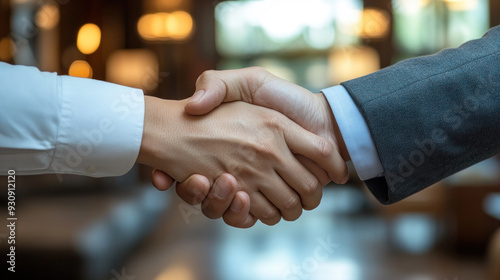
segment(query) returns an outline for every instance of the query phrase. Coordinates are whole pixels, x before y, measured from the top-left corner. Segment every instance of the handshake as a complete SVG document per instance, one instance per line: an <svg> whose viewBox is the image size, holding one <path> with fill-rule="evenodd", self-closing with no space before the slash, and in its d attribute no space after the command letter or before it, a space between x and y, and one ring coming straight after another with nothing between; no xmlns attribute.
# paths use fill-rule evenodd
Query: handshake
<svg viewBox="0 0 500 280"><path fill-rule="evenodd" d="M311 210L319 205L322 195L322 187L332 180L337 183L345 183L349 176L346 162L349 156L334 117L324 94L314 94L301 87L281 79L262 69L254 68L223 71L209 71L202 74L196 83L197 91L190 99L180 101L164 100L151 97L145 97L145 115L143 137L137 162L157 168L153 171L153 184L160 190L167 190L175 180L179 182L176 188L178 195L186 202L193 205L202 204L202 211L208 217L214 219L222 217L228 225L244 228L251 227L259 220L268 225L275 225L282 218L288 221L296 220L302 213L302 209Z"/></svg>

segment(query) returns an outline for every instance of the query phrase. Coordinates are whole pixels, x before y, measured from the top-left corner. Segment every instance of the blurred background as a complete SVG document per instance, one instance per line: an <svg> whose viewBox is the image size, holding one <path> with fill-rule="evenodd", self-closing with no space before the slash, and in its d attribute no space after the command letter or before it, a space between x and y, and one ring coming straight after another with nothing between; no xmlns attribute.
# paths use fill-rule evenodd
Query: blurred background
<svg viewBox="0 0 500 280"><path fill-rule="evenodd" d="M125 177L96 179L66 175L17 176L16 277L23 279L70 279L95 280L116 279L193 280L338 279L342 280L387 279L417 280L500 279L500 163L498 158L492 158L451 177L404 201L391 206L380 206L353 173L347 185L326 185L321 206L303 215L298 221L269 227L259 223L252 229L235 229L204 217L199 209L179 200L173 191L159 192L150 185L150 168L136 165ZM245 1L143 0L0 0L0 62L35 66L42 70L80 77L98 79L143 89L146 94L171 99L186 98L193 94L197 77L205 70L238 68L257 65L314 92L372 72L404 59L436 52L482 36L490 27L500 24L500 0L277 0ZM0 226L1 263L6 264L8 230ZM0 192L1 205L7 205L7 190ZM1 210L0 217L4 222L8 212ZM10 272L4 279L16 279Z"/></svg>

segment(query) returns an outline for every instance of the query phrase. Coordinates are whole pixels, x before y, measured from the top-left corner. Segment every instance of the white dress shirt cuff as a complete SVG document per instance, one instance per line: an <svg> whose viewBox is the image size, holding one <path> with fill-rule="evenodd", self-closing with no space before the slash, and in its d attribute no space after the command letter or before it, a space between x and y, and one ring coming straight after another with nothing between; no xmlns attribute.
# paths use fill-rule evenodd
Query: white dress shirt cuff
<svg viewBox="0 0 500 280"><path fill-rule="evenodd" d="M54 157L50 167L54 173L68 173L95 177L114 176L122 175L131 169L137 158L142 138L144 115L144 96L141 90L126 87L95 80L77 78L65 76L60 76L58 82L58 89L61 94L60 123L57 135L57 144Z"/></svg>
<svg viewBox="0 0 500 280"><path fill-rule="evenodd" d="M337 86L322 90L330 105L340 130L353 164L361 180L365 181L380 176L384 171L378 155L377 151L366 122L352 99L346 89L342 86Z"/></svg>

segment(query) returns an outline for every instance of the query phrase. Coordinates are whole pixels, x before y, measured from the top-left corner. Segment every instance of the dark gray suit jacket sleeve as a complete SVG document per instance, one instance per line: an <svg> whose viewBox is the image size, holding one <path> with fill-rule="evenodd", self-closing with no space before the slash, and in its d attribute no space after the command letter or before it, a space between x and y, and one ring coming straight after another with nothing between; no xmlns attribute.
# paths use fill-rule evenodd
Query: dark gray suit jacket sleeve
<svg viewBox="0 0 500 280"><path fill-rule="evenodd" d="M445 50L434 55L407 60L364 77L349 81L341 84L346 88L366 120L386 175L365 182L374 195L384 204L394 203L450 175L500 152L500 26L491 29L482 39L469 42L458 48Z"/></svg>

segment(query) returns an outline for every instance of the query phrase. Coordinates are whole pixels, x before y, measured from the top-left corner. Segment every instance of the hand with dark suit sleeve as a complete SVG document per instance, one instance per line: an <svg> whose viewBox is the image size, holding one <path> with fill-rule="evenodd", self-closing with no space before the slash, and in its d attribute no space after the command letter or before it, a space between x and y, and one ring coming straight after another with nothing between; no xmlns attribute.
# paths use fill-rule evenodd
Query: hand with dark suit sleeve
<svg viewBox="0 0 500 280"><path fill-rule="evenodd" d="M388 204L393 203L405 198L465 168L500 153L500 123L498 119L500 112L500 25L489 31L483 38L466 43L458 48L444 50L434 55L406 60L367 76L343 83L349 93L367 122L385 172L383 177L374 178L366 181L368 187L381 203Z"/></svg>
<svg viewBox="0 0 500 280"><path fill-rule="evenodd" d="M368 187L381 203L388 204L396 202L450 175L478 162L494 155L500 151L500 146L497 139L500 135L500 123L496 120L500 110L500 27L495 27L481 39L469 42L458 48L445 50L435 55L406 60L387 68L361 78L349 81L342 84L349 94L367 124L384 171L382 176L369 178L365 181ZM193 114L204 114L224 101L242 100L275 109L285 114L292 114L291 118L306 128L302 123L303 119L292 118L298 114L305 116L315 109L308 102L299 107L300 102L293 103L296 107L290 105L290 100L297 98L290 92L283 94L271 85L281 85L279 79L270 76L263 82L254 84L254 76L249 73L243 77L239 77L236 71L229 71L223 74L211 72L222 77L225 82L239 81L234 85L215 92L209 85L200 99L199 92L186 107L187 112ZM245 215L244 210L236 214L228 210L223 217L230 216L229 221L241 221ZM252 88L271 90L256 97ZM179 193L188 193L188 188L183 185L177 188ZM191 188L202 188L200 184L191 184ZM230 206L226 200L227 208L221 207L220 213ZM246 90L253 94L242 94ZM288 84L287 89L292 90L292 86ZM247 203L240 195L240 201ZM234 187L225 183L226 188ZM336 136L342 140L340 133ZM215 202L211 205L222 205Z"/></svg>

